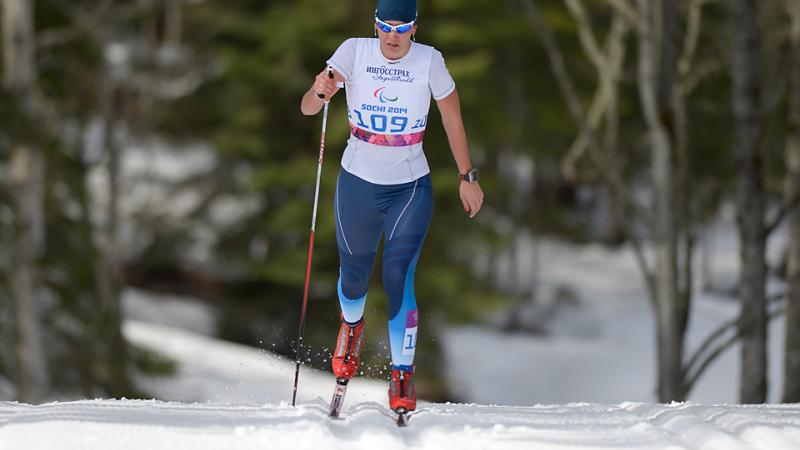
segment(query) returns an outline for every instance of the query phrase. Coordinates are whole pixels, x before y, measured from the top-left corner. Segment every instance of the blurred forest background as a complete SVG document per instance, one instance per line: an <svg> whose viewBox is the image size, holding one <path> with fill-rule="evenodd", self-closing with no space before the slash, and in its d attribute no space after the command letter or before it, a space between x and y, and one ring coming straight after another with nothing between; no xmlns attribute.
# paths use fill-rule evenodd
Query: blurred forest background
<svg viewBox="0 0 800 450"><path fill-rule="evenodd" d="M428 369L419 387L430 400L449 398L436 369L442 359L435 335L437 324L483 320L491 311L510 310L500 328L518 330L514 309L536 301L536 271L522 279L513 275L520 235L631 248L647 287L657 327L658 400L684 400L705 368L733 342L741 342L740 402L766 401L766 325L776 315L786 315L785 383L783 401L800 403L800 2L792 0L420 0L418 41L439 48L458 87L473 159L486 194L486 207L473 223L465 218L458 199L455 166L435 110L424 144L433 171L436 211L416 279L423 322L417 364ZM170 362L125 341L120 293L129 288L193 296L218 307L217 334L225 339L263 347L294 357L312 204L320 121L300 115L299 100L334 49L349 36L372 36L374 0L325 1L321 0L1 0L0 184L0 376L21 401L36 403L57 397L148 396L134 383L135 373L169 373ZM347 129L344 97L331 103L304 361L324 369L337 329L337 261L331 200ZM736 207L742 271L733 286L699 285L697 246L724 204ZM689 355L683 341L696 289L722 289L741 303L741 317L720 330L710 330L707 342ZM375 276L367 314L373 356L374 376L386 376L385 297ZM772 231L787 228L790 241L778 266L769 266L763 253ZM767 297L766 280L772 275L785 281L785 292Z"/></svg>

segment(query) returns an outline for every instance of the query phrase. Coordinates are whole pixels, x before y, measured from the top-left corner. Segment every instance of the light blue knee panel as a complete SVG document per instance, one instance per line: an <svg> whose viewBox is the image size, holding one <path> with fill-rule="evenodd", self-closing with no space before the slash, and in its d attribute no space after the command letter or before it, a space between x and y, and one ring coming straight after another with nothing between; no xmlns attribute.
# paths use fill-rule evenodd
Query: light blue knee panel
<svg viewBox="0 0 800 450"><path fill-rule="evenodd" d="M360 321L363 317L367 294L366 293L361 298L353 299L347 298L343 292L342 288L341 275L337 284L338 293L342 314L345 321L352 324Z"/></svg>

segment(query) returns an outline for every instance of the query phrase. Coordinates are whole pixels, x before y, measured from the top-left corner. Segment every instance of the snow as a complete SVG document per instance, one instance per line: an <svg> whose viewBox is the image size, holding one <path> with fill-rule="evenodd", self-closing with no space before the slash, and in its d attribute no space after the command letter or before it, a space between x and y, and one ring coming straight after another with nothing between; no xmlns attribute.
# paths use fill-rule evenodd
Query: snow
<svg viewBox="0 0 800 450"><path fill-rule="evenodd" d="M655 370L655 327L648 303L643 299L639 301L620 301L590 305L567 312L555 320L551 336L533 336L520 333L510 334L476 326L452 328L443 333L441 341L446 353L449 380L458 400L523 406L538 403L563 403L580 401L609 403L628 401L656 401ZM739 345L735 344L709 368L690 395L689 400L705 403L735 403L738 396ZM687 337L688 350L693 350L717 326L738 315L738 305L728 300L707 297L698 300ZM770 325L770 401L779 402L782 382L783 319L777 319ZM582 330L578 324L586 322Z"/></svg>
<svg viewBox="0 0 800 450"><path fill-rule="evenodd" d="M627 247L612 249L599 244L577 245L546 239L533 240L523 236L512 261L504 264L517 270L516 274L506 274L509 280L531 280L538 300L517 315L541 321L542 304L554 304L559 289L568 288L576 294L578 305L562 306L553 317L545 321L546 334L507 333L477 325L449 328L440 336L446 358L447 375L456 398L463 401L523 406L541 403L597 402L595 403L656 402L656 331L653 313L641 273L632 250ZM697 283L686 340L686 359L719 326L738 317L739 305L736 297L726 297L702 291ZM705 404L734 403L738 400L740 348L738 344L731 347L709 367L689 396L689 400ZM708 245L713 251L711 277L718 287L735 286L739 269L738 241L732 212L727 212L708 229ZM784 320L780 318L770 323L768 347L769 402L780 402L783 379ZM769 241L768 258L775 266L786 245L786 233L780 229ZM773 278L769 281L768 290L772 295L785 289L783 283ZM698 279L701 264L695 263Z"/></svg>
<svg viewBox="0 0 800 450"><path fill-rule="evenodd" d="M206 402L233 405L260 405L266 403L290 402L292 398L295 362L266 351L209 337L162 325L131 320L126 320L123 331L127 339L136 345L158 353L176 362L178 366L177 377L141 377L136 381L141 387L159 399L186 402ZM330 400L335 382L334 375L303 366L300 373L297 400L302 401L314 400L321 397ZM388 382L356 377L349 385L348 401L356 402L373 401L387 402Z"/></svg>
<svg viewBox="0 0 800 450"><path fill-rule="evenodd" d="M202 303L196 299L177 295L154 293L136 289L130 288L123 290L121 297L123 308L123 313L126 318L138 321L164 325L174 328L185 330L211 337L216 331L216 322L217 312L215 308L206 303Z"/></svg>
<svg viewBox="0 0 800 450"><path fill-rule="evenodd" d="M405 429L397 428L386 406L386 383L355 378L349 387L341 420L327 418L327 406L335 384L331 375L302 367L297 407L290 406L294 362L270 353L165 325L127 319L124 330L126 337L140 347L155 350L179 363L179 376L167 378L144 378L140 381L158 397L182 401L103 399L50 403L36 406L0 401L0 449L23 448L29 450L92 450L121 449L176 450L293 448L300 449L496 449L587 449L788 450L800 448L800 405L712 405L692 403L655 404L651 403L575 403L556 405L512 406L421 403ZM140 305L149 305L138 292L125 297ZM489 385L505 385L507 381L498 375ZM530 373L516 372L520 383ZM523 346L531 340L519 338L515 345ZM550 379L551 387L560 384Z"/></svg>
<svg viewBox="0 0 800 450"><path fill-rule="evenodd" d="M406 429L397 428L385 407L373 402L350 403L345 409L343 420L327 418L327 402L317 398L294 407L285 403L250 406L235 406L171 403L158 401L94 400L47 404L36 406L13 403L0 403L0 448L87 450L114 448L139 448L151 450L209 449L232 448L239 450L272 448L321 449L528 449L660 449L779 450L800 448L800 406L710 406L695 404L662 405L639 403L608 405L581 403L553 406L511 407L451 404L427 405L414 412Z"/></svg>
<svg viewBox="0 0 800 450"><path fill-rule="evenodd" d="M658 404L639 402L611 403L578 403L524 406L420 403L407 429L397 429L386 406L386 383L356 378L349 387L341 421L327 418L327 406L335 384L331 375L302 367L297 408L290 405L294 363L262 350L218 340L209 336L171 326L128 319L123 330L129 341L175 360L180 367L177 377L137 380L159 398L181 401L133 400L89 400L31 405L0 401L0 448L87 450L115 448L145 448L149 450L175 450L292 448L303 449L509 449L664 449L675 450L800 449L800 405L717 405L693 403ZM553 372L549 379L536 379L536 374L525 370L495 371L487 386L497 387L494 392L513 392L514 383L541 384L555 389L559 386L595 385L586 368L571 375L554 370L581 359L568 352L540 373ZM519 336L508 341L506 353L549 344ZM156 306L143 292L128 292L125 299L145 310ZM188 300L168 297L169 310L192 309ZM610 354L602 341L592 347L572 349L576 352ZM485 330L472 330L461 338L481 338ZM637 374L619 382L626 385L647 378ZM589 387L576 397L591 396ZM503 376L517 377L512 383Z"/></svg>
<svg viewBox="0 0 800 450"><path fill-rule="evenodd" d="M176 361L178 376L161 378L139 376L138 383L161 400L103 399L48 403L36 406L0 401L0 448L87 450L125 449L176 450L293 448L302 449L554 449L785 450L800 449L800 405L740 405L704 403L669 403L603 401L568 403L563 398L649 397L651 374L635 372L648 365L640 360L651 351L649 340L640 338L647 328L646 307L638 309L623 300L576 310L555 319L560 331L548 338L503 334L480 328L455 328L445 335L458 347L480 351L470 366L483 368L455 378L472 385L473 398L486 394L485 404L420 403L406 429L397 428L387 407L386 381L357 378L351 381L340 421L326 416L335 381L330 374L302 367L296 408L290 405L295 362L266 351L211 338L209 318L213 311L188 299L129 290L124 296L128 315L123 332L131 342ZM704 320L712 320L730 301L717 304L704 302ZM585 330L577 324L594 314L599 326ZM715 374L710 382L728 384L727 377ZM196 317L202 327L180 318ZM490 403L526 404L522 406L498 406ZM162 308L161 324L152 322Z"/></svg>

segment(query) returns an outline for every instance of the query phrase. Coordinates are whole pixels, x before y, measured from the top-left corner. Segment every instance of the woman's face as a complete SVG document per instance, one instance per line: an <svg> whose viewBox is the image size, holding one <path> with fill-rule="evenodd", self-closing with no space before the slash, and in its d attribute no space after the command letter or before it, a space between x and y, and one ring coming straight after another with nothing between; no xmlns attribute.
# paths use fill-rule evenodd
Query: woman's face
<svg viewBox="0 0 800 450"><path fill-rule="evenodd" d="M375 28L379 36L381 50L385 57L389 59L399 59L406 55L410 48L412 35L416 33L417 27L415 24L410 31L401 34L394 30L387 33L381 30L376 23ZM401 25L405 22L397 21L384 21L391 25Z"/></svg>

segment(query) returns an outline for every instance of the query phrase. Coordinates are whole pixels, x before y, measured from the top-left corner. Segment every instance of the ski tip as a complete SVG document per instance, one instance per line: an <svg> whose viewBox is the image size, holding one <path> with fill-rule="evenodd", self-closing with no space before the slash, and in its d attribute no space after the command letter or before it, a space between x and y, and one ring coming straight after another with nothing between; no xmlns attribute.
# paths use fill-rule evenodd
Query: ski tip
<svg viewBox="0 0 800 450"><path fill-rule="evenodd" d="M344 420L344 419L340 417L341 409L341 403L339 403L335 405L332 405L329 411L329 416L331 419Z"/></svg>
<svg viewBox="0 0 800 450"><path fill-rule="evenodd" d="M397 420L396 422L398 427L406 427L408 422L408 416L407 418L408 411L404 408L398 408L398 409L394 411L397 413Z"/></svg>

